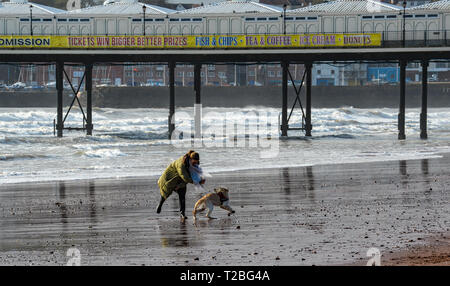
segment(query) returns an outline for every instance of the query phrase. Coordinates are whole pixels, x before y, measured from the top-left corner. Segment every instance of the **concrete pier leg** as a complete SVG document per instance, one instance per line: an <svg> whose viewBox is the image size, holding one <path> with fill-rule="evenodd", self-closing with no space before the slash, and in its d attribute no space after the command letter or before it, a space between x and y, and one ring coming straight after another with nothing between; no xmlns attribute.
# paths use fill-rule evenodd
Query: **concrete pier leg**
<svg viewBox="0 0 450 286"><path fill-rule="evenodd" d="M86 78L85 87L87 94L87 104L86 125L87 135L91 137L93 129L92 118L92 78L93 64L89 63L85 65L85 74Z"/></svg>
<svg viewBox="0 0 450 286"><path fill-rule="evenodd" d="M172 137L172 135L175 129L175 120L174 116L175 112L175 66L176 66L175 62L169 62L169 87L170 91L169 110L169 121L168 119L169 139L173 138Z"/></svg>
<svg viewBox="0 0 450 286"><path fill-rule="evenodd" d="M287 117L288 91L288 72L289 64L286 62L282 62L282 120L281 127L282 135L283 137L288 136L288 121Z"/></svg>
<svg viewBox="0 0 450 286"><path fill-rule="evenodd" d="M63 80L64 62L59 62L59 60L56 64L56 72L55 76L56 80L57 98L57 122L56 126L57 132L57 137L63 137L63 87Z"/></svg>
<svg viewBox="0 0 450 286"><path fill-rule="evenodd" d="M423 59L422 64L422 104L420 118L420 127L421 131L420 136L421 139L426 139L428 138L427 133L427 92L428 70L428 61Z"/></svg>
<svg viewBox="0 0 450 286"><path fill-rule="evenodd" d="M399 64L400 64L400 101L398 119L398 140L402 140L406 139L405 132L405 107L406 85L406 67L407 63L405 60L401 60Z"/></svg>
<svg viewBox="0 0 450 286"><path fill-rule="evenodd" d="M306 72L306 96L305 127L305 135L309 137L312 136L311 133L312 129L311 118L311 98L312 78L312 63L307 63L305 64Z"/></svg>
<svg viewBox="0 0 450 286"><path fill-rule="evenodd" d="M195 133L195 138L202 138L202 121L201 123L202 115L201 94L201 64L195 64L194 69L194 84L195 94L194 115Z"/></svg>

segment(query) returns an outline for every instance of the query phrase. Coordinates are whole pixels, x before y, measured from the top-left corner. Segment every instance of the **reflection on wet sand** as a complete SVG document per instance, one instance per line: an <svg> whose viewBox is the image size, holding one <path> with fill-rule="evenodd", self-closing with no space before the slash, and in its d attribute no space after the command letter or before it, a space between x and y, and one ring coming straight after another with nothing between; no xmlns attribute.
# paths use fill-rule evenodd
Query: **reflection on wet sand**
<svg viewBox="0 0 450 286"><path fill-rule="evenodd" d="M308 190L313 191L314 191L315 187L314 189L315 180L314 182L313 168L312 166L308 166L307 168L306 166L306 174L308 185ZM312 195L314 195L314 192L312 192Z"/></svg>
<svg viewBox="0 0 450 286"><path fill-rule="evenodd" d="M95 197L95 182L91 181L89 181L88 191L89 199L89 216L91 224L96 224L97 222L96 202Z"/></svg>
<svg viewBox="0 0 450 286"><path fill-rule="evenodd" d="M424 181L424 195L428 204L432 203L431 196L432 189L431 184L429 173L429 160L427 159L422 159L421 162L421 170L423 175Z"/></svg>
<svg viewBox="0 0 450 286"><path fill-rule="evenodd" d="M290 185L289 168L282 168L280 169L281 171L284 185L283 183L282 188L286 195L289 196L291 192Z"/></svg>
<svg viewBox="0 0 450 286"><path fill-rule="evenodd" d="M221 240L226 240L230 233L230 228L238 221L237 217L230 217L215 219L208 219L200 216L195 223L189 218L183 222L173 219L169 221L165 220L158 220L158 226L161 245L164 248L177 247L196 247L204 245L204 240L208 238L211 234L220 235Z"/></svg>
<svg viewBox="0 0 450 286"><path fill-rule="evenodd" d="M422 173L426 179L428 178L429 170L429 160L427 159L422 159L421 162L421 167Z"/></svg>
<svg viewBox="0 0 450 286"><path fill-rule="evenodd" d="M401 183L403 187L403 189L406 189L408 182L407 165L407 161L403 160L399 161L399 169L401 177Z"/></svg>
<svg viewBox="0 0 450 286"><path fill-rule="evenodd" d="M161 223L161 221L158 221L159 228L160 232L161 245L163 248L172 247L187 247L190 245L186 223L179 223L179 228L170 228L166 225Z"/></svg>
<svg viewBox="0 0 450 286"><path fill-rule="evenodd" d="M237 215L233 215L231 219L231 217L216 219L198 218L193 224L200 232L202 228L214 227L213 228L219 229L222 231L221 234L226 234L230 233L227 231L223 231L226 230L224 229L232 226L234 221L235 222L239 222ZM186 223L191 223L187 219Z"/></svg>
<svg viewBox="0 0 450 286"><path fill-rule="evenodd" d="M288 198L291 194L291 185L295 186L294 190L299 189L303 190L308 198L314 199L315 181L314 179L313 168L312 166L308 166L300 169L304 171L303 177L307 180L302 180L299 185L295 180L299 177L295 176L290 177L290 171L298 171L298 169L292 168L280 168L282 181L282 190Z"/></svg>
<svg viewBox="0 0 450 286"><path fill-rule="evenodd" d="M65 203L66 193L66 187L64 182L59 182L58 184L57 182L58 196L58 200L57 205L59 208L61 216L61 220L60 220L64 231L65 229L66 231L68 219L67 212L67 208Z"/></svg>

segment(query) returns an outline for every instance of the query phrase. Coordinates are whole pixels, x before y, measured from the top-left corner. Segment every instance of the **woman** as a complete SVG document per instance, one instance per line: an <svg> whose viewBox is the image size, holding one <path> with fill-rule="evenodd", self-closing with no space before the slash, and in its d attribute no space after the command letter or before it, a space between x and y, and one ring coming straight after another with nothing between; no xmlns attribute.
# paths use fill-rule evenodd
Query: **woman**
<svg viewBox="0 0 450 286"><path fill-rule="evenodd" d="M185 201L186 187L188 183L194 183L194 182L190 174L190 170L192 166L198 166L200 163L199 154L196 152L191 150L186 154L170 164L159 179L158 183L160 190L161 197L160 202L157 209L157 213L160 213L163 204L167 198L171 195L173 191L177 192L179 196L180 210L180 214L182 219L186 219L185 212ZM205 180L202 178L199 184L204 184Z"/></svg>

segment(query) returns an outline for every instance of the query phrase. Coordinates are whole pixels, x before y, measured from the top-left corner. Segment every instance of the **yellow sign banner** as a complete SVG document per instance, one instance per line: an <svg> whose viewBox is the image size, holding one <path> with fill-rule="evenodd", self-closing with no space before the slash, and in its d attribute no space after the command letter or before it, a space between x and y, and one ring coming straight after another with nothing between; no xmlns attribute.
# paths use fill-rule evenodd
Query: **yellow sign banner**
<svg viewBox="0 0 450 286"><path fill-rule="evenodd" d="M26 49L30 48L53 49L230 49L235 48L239 49L254 48L308 48L331 47L374 47L381 46L381 33L374 33L360 34L354 33L352 34L309 34L287 35L214 35L166 36L0 36L0 49Z"/></svg>

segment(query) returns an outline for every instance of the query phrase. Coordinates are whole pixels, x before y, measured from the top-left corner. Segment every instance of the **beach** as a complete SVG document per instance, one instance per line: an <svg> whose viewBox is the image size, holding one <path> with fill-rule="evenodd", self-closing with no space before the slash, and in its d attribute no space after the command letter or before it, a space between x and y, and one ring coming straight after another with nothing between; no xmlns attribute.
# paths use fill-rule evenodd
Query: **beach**
<svg viewBox="0 0 450 286"><path fill-rule="evenodd" d="M80 250L80 265L365 265L369 259L366 252L371 248L377 248L381 254L381 265L448 265L449 256L447 240L450 229L449 154L442 154L437 158L429 159L318 165L302 167L268 168L228 171L212 173L205 186L209 192L216 187L225 187L230 190L231 204L237 214L228 217L225 211L218 208L214 210L215 221L200 217L195 226L191 217L184 223L179 220L177 195L170 197L159 215L155 211L159 198L159 191L156 183L158 176L81 180L68 180L43 182L0 184L0 265L65 265L68 261L67 250L73 248ZM196 201L203 193L189 185L187 193L187 214L191 211ZM426 249L438 259L421 261L422 254ZM433 243L441 237L444 245Z"/></svg>

